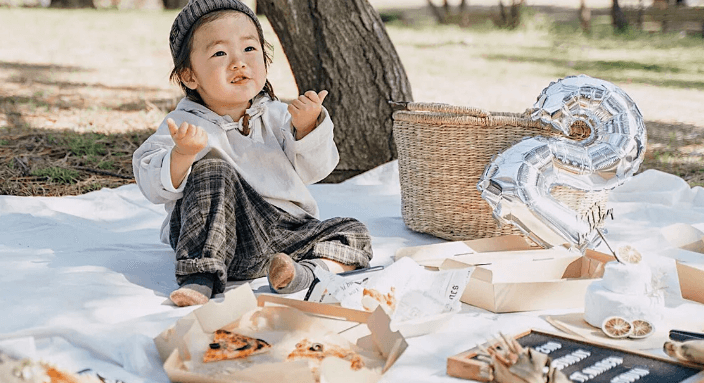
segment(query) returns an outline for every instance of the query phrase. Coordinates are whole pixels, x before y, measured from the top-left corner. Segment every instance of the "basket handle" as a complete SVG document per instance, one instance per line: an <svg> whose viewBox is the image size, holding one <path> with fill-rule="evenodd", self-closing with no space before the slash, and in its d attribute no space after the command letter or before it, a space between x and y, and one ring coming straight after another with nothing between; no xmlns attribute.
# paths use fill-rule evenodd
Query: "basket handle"
<svg viewBox="0 0 704 383"><path fill-rule="evenodd" d="M487 117L491 116L491 113L485 110L477 108L461 106L456 106L443 103L404 102L389 101L389 103L395 111L399 110L440 113L447 114L454 114L477 117Z"/></svg>

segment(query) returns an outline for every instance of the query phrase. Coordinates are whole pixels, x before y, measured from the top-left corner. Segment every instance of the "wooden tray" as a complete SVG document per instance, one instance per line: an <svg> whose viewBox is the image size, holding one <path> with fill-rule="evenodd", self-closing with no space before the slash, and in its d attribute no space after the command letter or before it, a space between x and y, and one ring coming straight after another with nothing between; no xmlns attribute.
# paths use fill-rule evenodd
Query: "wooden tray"
<svg viewBox="0 0 704 383"><path fill-rule="evenodd" d="M553 365L560 364L562 372L572 381L593 383L611 382L616 378L630 372L632 377L637 376L637 380L630 380L635 383L685 383L704 382L704 366L681 362L632 350L593 342L578 338L531 329L514 337L522 346L536 349L551 356ZM486 363L476 359L479 349L476 347L448 358L447 365L447 374L454 377L486 382L492 379L486 375ZM597 364L609 358L608 362ZM485 372L481 374L482 366Z"/></svg>

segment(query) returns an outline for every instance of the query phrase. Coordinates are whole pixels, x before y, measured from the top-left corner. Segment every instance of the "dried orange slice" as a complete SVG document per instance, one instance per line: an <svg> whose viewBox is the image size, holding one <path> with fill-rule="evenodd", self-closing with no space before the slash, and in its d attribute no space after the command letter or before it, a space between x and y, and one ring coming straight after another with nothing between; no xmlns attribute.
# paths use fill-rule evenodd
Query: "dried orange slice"
<svg viewBox="0 0 704 383"><path fill-rule="evenodd" d="M605 319L602 324L602 331L608 336L612 338L624 338L628 336L631 332L633 328L633 324L627 320L621 317L617 316L613 316Z"/></svg>
<svg viewBox="0 0 704 383"><path fill-rule="evenodd" d="M644 338L649 336L654 333L654 327L651 323L646 320L636 319L631 322L633 327L631 332L628 336L629 338L638 339Z"/></svg>
<svg viewBox="0 0 704 383"><path fill-rule="evenodd" d="M642 256L636 249L629 245L627 245L619 248L616 254L616 258L619 262L627 264L637 264L642 260Z"/></svg>

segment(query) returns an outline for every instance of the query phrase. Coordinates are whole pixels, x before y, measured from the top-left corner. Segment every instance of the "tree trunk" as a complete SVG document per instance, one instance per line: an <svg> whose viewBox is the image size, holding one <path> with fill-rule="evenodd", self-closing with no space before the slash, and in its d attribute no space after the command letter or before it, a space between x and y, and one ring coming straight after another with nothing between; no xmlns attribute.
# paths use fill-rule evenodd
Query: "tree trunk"
<svg viewBox="0 0 704 383"><path fill-rule="evenodd" d="M499 17L498 22L495 22L499 27L513 29L517 28L520 24L521 14L521 8L523 4L523 0L512 0L510 7L507 12L506 6L504 6L503 1L499 0Z"/></svg>
<svg viewBox="0 0 704 383"><path fill-rule="evenodd" d="M521 10L523 3L524 0L513 0L511 8L511 20L509 26L512 30L513 29L517 28L520 24L521 14Z"/></svg>
<svg viewBox="0 0 704 383"><path fill-rule="evenodd" d="M618 0L613 0L612 5L612 20L613 24L616 29L616 31L620 33L625 32L628 27L628 22L623 12L618 3Z"/></svg>
<svg viewBox="0 0 704 383"><path fill-rule="evenodd" d="M638 7L636 25L637 23L637 28L641 30L643 29L643 24L644 16L643 14L645 9L644 5L643 0L639 0Z"/></svg>
<svg viewBox="0 0 704 383"><path fill-rule="evenodd" d="M310 90L328 89L329 93L324 103L330 114L335 125L335 139L340 155L340 161L336 169L326 182L338 182L397 158L396 148L392 136L392 107L387 101L412 101L411 87L397 53L387 33L379 15L366 0L322 1L259 0L258 4L270 22L279 39L290 65L300 93Z"/></svg>
<svg viewBox="0 0 704 383"><path fill-rule="evenodd" d="M443 24L446 22L446 18L447 14L443 15L443 14L440 10L440 8L433 4L432 0L427 0L428 5L430 8L438 23Z"/></svg>
<svg viewBox="0 0 704 383"><path fill-rule="evenodd" d="M585 33L589 34L591 31L591 10L586 5L586 0L581 0L580 3L579 18L582 29Z"/></svg>
<svg viewBox="0 0 704 383"><path fill-rule="evenodd" d="M506 11L505 7L502 1L500 0L499 1L500 21L500 22L499 26L504 27L506 27L509 23L509 18Z"/></svg>
<svg viewBox="0 0 704 383"><path fill-rule="evenodd" d="M51 0L50 5L51 8L95 8L95 5L93 4L93 0Z"/></svg>

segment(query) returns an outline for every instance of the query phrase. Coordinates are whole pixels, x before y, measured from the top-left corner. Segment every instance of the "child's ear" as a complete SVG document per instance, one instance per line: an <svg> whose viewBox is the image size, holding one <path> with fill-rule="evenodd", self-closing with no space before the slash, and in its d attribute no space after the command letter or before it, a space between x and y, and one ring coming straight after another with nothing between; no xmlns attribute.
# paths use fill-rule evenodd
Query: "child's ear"
<svg viewBox="0 0 704 383"><path fill-rule="evenodd" d="M198 84L193 73L190 69L191 68L185 68L180 75L182 83L187 87L192 90L196 90Z"/></svg>

